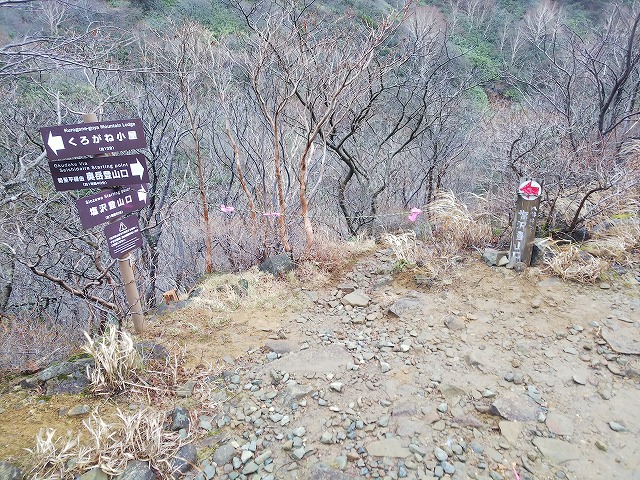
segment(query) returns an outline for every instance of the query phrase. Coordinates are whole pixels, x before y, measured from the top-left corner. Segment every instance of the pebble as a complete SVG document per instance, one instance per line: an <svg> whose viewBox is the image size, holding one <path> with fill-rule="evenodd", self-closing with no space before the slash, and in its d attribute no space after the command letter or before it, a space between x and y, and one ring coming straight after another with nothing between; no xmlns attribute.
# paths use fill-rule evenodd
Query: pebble
<svg viewBox="0 0 640 480"><path fill-rule="evenodd" d="M616 432L626 432L627 430L627 428L623 425L619 423L614 421L610 421L609 423L610 429Z"/></svg>
<svg viewBox="0 0 640 480"><path fill-rule="evenodd" d="M434 453L437 459L442 462L443 461L447 460L449 456L448 455L444 450L438 447L436 447L434 451Z"/></svg>
<svg viewBox="0 0 640 480"><path fill-rule="evenodd" d="M448 410L448 406L446 403L442 403L437 406L437 410L442 413L446 413Z"/></svg>

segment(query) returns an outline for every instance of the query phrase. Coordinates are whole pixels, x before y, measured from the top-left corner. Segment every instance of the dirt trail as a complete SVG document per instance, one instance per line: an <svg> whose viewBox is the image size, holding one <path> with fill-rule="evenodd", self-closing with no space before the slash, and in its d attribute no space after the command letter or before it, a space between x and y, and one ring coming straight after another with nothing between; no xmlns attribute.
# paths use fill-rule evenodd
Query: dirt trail
<svg viewBox="0 0 640 480"><path fill-rule="evenodd" d="M209 322L184 317L179 328L160 317L145 336L165 344L186 344L187 363L223 365L222 388L211 388L209 401L220 405L219 415L195 419L195 426L208 436L199 442L199 478L270 480L277 479L423 478L488 479L538 479L640 479L640 356L615 352L611 345L618 340L633 350L640 342L640 288L634 279L615 280L608 289L563 282L532 267L523 273L488 267L478 259L466 259L430 288L410 288L409 275L393 275L395 260L391 251L384 250L362 259L334 288L314 291L300 289L301 306L284 313L278 308L241 310ZM5 432L29 423L8 426L19 412L41 408L36 401L16 403L15 392L2 397L0 421ZM2 440L0 459L16 452ZM21 443L12 436L11 446ZM193 408L193 399L183 401Z"/></svg>

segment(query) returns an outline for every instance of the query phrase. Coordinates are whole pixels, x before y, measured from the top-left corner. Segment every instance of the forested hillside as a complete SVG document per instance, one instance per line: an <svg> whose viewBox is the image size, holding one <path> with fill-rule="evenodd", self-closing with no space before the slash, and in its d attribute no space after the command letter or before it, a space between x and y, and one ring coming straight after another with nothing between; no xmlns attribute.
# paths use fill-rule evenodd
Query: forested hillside
<svg viewBox="0 0 640 480"><path fill-rule="evenodd" d="M557 231L583 235L614 217L637 215L639 171L640 3L634 1L470 0L424 1L403 5L370 0L298 2L223 0L58 1L54 0L0 0L0 314L6 329L17 323L41 329L30 349L35 356L50 351L59 328L91 329L104 319L126 316L116 262L109 258L101 227L83 231L74 201L90 191L57 192L53 187L39 127L82 122L81 113L96 113L101 120L141 118L144 125L150 174L149 202L139 215L144 241L135 264L145 305L154 307L164 290L190 290L203 273L244 269L275 253L291 252L294 258L313 258L329 240L409 227L426 236L431 226L424 214L412 223L406 217L411 208L425 209L440 191L450 190L473 211L482 212L491 228L493 246L508 243L515 188L521 177L533 177L545 186L539 226L541 236Z"/></svg>

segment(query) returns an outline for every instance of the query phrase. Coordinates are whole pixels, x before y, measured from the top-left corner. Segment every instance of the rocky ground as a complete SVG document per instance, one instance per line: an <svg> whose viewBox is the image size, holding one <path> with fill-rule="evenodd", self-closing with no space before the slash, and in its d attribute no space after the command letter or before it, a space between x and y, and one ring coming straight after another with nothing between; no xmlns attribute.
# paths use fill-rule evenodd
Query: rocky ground
<svg viewBox="0 0 640 480"><path fill-rule="evenodd" d="M285 317L272 315L257 321L259 329L244 321L242 346L251 345L250 352L240 355L231 338L224 346L208 345L225 367L207 402L221 406L218 415L202 415L191 409L191 427L201 434L197 443L198 467L186 476L201 479L398 479L640 479L640 288L635 278L588 287L565 282L532 268L522 272L487 266L478 259L465 259L435 286L418 285L392 273L396 261L390 250L382 250L359 261L331 290L302 290L306 306ZM188 382L178 390L186 409L173 411L174 422L183 427L194 382ZM224 328L234 330L233 322Z"/></svg>

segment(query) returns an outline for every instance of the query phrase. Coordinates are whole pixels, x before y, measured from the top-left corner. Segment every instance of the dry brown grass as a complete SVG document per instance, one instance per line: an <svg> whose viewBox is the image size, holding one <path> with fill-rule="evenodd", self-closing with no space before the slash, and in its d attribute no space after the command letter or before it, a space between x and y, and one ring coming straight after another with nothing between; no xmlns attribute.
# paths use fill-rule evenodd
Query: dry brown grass
<svg viewBox="0 0 640 480"><path fill-rule="evenodd" d="M34 458L35 465L29 475L34 479L58 479L73 478L78 474L96 467L100 468L109 475L119 475L124 469L128 461L135 459L150 462L151 467L162 474L162 478L171 478L171 460L181 446L191 441L191 437L181 438L178 432L172 432L165 430L166 413L147 408L130 414L118 410L115 419L106 420L94 412L91 417L83 422L84 431L76 435L56 436L55 429L42 429L36 438L36 447L31 452ZM87 437L86 441L82 441L83 434Z"/></svg>
<svg viewBox="0 0 640 480"><path fill-rule="evenodd" d="M581 250L575 245L570 244L561 248L550 258L545 258L545 263L552 272L564 279L571 280L581 283L594 283L600 279L605 271L609 268L609 264L605 261L586 252Z"/></svg>
<svg viewBox="0 0 640 480"><path fill-rule="evenodd" d="M102 394L116 393L124 391L142 368L142 360L135 348L133 338L124 331L120 331L115 328L109 328L105 334L96 341L85 332L87 343L81 348L93 357L95 363L93 367L88 368L88 376L91 382L94 392Z"/></svg>
<svg viewBox="0 0 640 480"><path fill-rule="evenodd" d="M492 242L492 232L491 227L484 214L474 214L461 202L455 196L452 192L442 191L436 195L435 200L428 205L427 209L434 246L442 257L456 255L465 250L472 248L483 248ZM478 202L485 202L481 197L477 197Z"/></svg>
<svg viewBox="0 0 640 480"><path fill-rule="evenodd" d="M587 252L602 259L620 264L631 264L633 261L632 252L640 250L640 219L637 217L623 215L624 218L617 219L614 225L609 228L594 235L593 238L583 244L582 249Z"/></svg>
<svg viewBox="0 0 640 480"><path fill-rule="evenodd" d="M329 235L319 232L316 241L312 247L304 252L299 260L295 275L300 282L307 288L318 288L326 285L338 276L342 274L360 257L375 249L375 241L359 236L349 241L337 240Z"/></svg>

